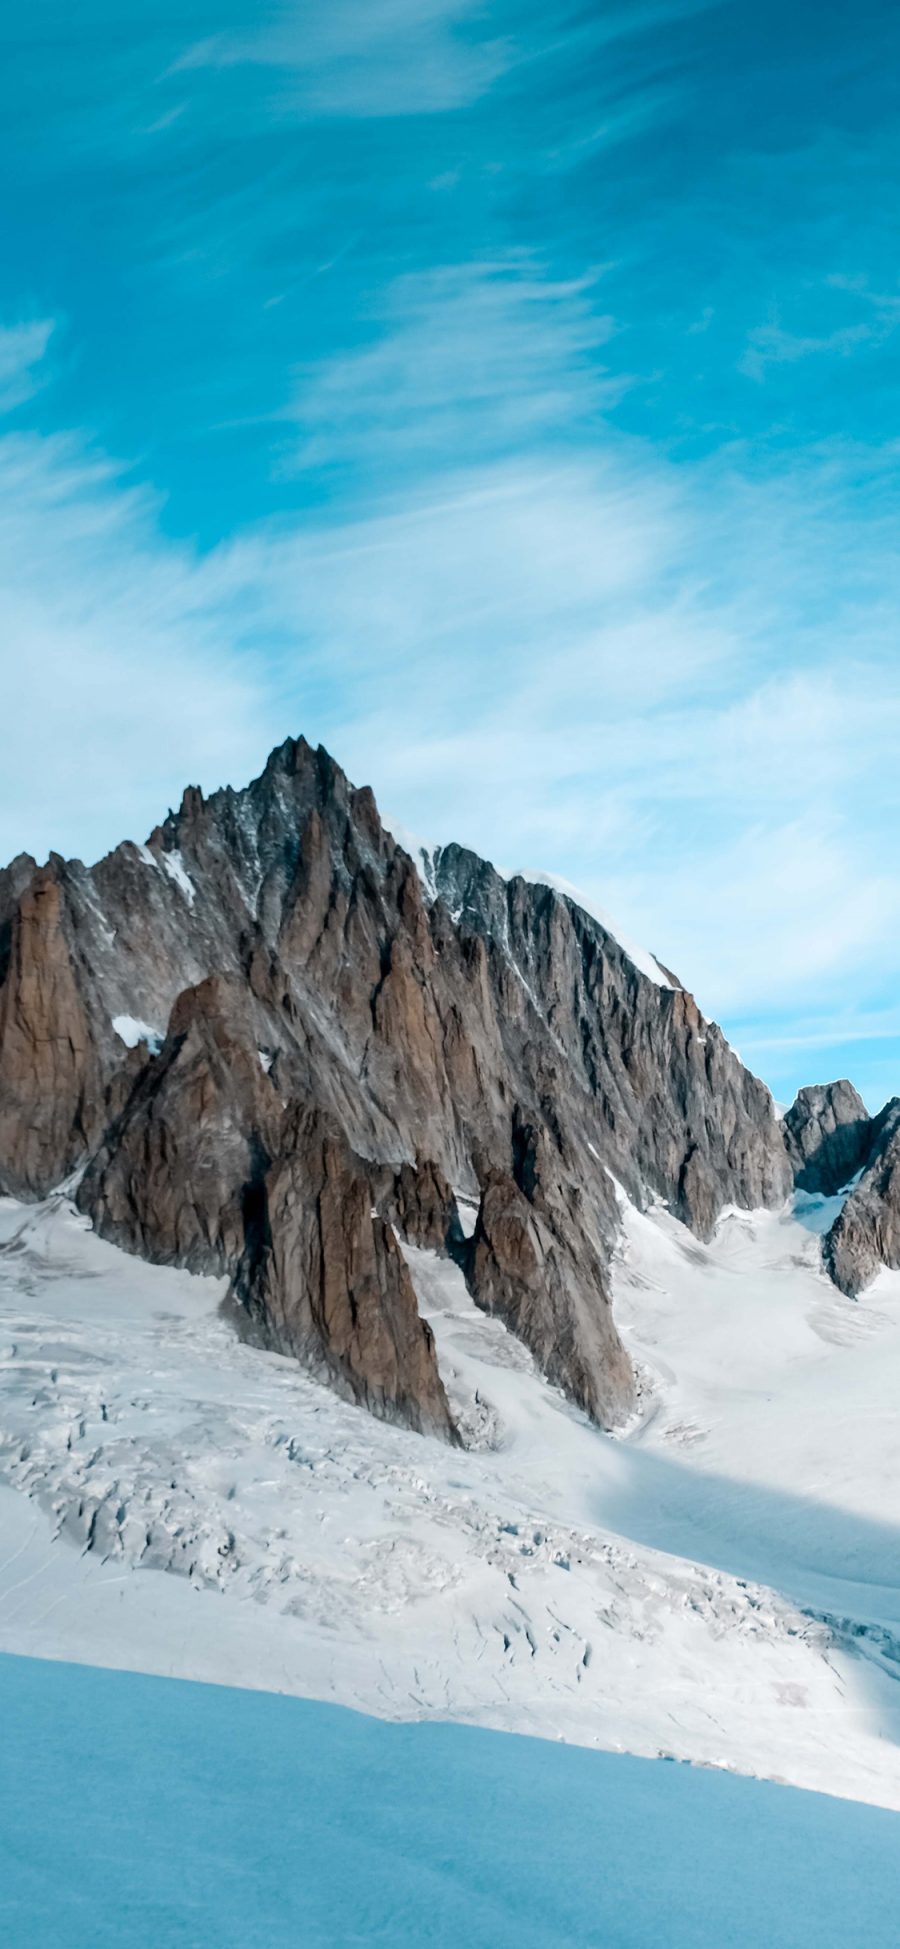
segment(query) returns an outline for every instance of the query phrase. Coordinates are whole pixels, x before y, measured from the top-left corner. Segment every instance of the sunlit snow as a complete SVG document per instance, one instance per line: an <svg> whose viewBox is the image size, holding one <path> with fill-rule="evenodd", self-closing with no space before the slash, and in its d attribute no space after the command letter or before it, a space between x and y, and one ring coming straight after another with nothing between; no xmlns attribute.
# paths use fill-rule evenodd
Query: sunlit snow
<svg viewBox="0 0 900 1949"><path fill-rule="evenodd" d="M179 888L190 906L194 905L196 890L184 866L180 852L174 850L161 852L159 862L163 869Z"/></svg>
<svg viewBox="0 0 900 1949"><path fill-rule="evenodd" d="M145 1043L153 1053L158 1053L164 1039L164 1032L142 1020L128 1014L121 1014L112 1019L112 1029L129 1050L136 1047L141 1043Z"/></svg>
<svg viewBox="0 0 900 1949"><path fill-rule="evenodd" d="M0 1648L313 1695L393 1718L444 1717L652 1756L662 1753L900 1807L895 1678L900 1569L891 1504L900 1461L893 1378L900 1362L900 1302L889 1280L859 1304L842 1300L817 1267L818 1237L793 1214L730 1214L706 1248L663 1213L625 1213L626 1236L617 1273L617 1316L644 1375L641 1408L626 1439L605 1438L540 1377L524 1347L472 1304L456 1268L428 1253L407 1253L421 1304L435 1331L442 1372L469 1445L466 1453L374 1421L304 1375L293 1362L242 1345L220 1307L224 1285L141 1263L100 1242L62 1197L28 1208L0 1200L0 1469L4 1549L0 1583Z"/></svg>

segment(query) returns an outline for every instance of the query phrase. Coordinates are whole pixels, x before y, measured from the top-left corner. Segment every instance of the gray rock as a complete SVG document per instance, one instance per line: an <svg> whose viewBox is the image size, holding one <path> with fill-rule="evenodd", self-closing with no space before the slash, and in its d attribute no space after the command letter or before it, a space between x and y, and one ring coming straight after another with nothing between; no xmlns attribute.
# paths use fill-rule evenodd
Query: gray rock
<svg viewBox="0 0 900 1949"><path fill-rule="evenodd" d="M873 1122L868 1163L861 1178L848 1197L825 1240L823 1248L824 1263L836 1285L847 1295L855 1298L872 1280L883 1265L896 1270L900 1265L900 1098L893 1098Z"/></svg>
<svg viewBox="0 0 900 1949"><path fill-rule="evenodd" d="M844 1079L828 1084L802 1088L785 1116L783 1126L785 1144L797 1187L831 1197L846 1186L867 1163L872 1141L873 1125L862 1099L851 1083Z"/></svg>
<svg viewBox="0 0 900 1949"><path fill-rule="evenodd" d="M465 1258L471 1288L481 1306L500 1317L530 1347L543 1371L603 1425L615 1425L632 1402L632 1369L612 1324L605 1229L546 1128L525 1119L518 1110L514 1118L512 1171L490 1170L485 1178L476 1228Z"/></svg>

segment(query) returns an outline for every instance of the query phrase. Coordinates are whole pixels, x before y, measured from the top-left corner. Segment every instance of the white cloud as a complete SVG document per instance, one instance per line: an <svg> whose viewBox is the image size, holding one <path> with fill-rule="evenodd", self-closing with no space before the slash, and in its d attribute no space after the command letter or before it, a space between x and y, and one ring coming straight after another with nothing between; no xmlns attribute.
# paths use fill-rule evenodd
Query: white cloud
<svg viewBox="0 0 900 1949"><path fill-rule="evenodd" d="M188 49L176 65L177 70L253 66L271 70L281 76L277 99L284 110L363 117L447 112L473 101L488 90L514 56L505 39L485 32L481 0L329 0L329 5L313 8L287 5L252 33L219 34Z"/></svg>
<svg viewBox="0 0 900 1949"><path fill-rule="evenodd" d="M241 782L289 730L324 738L348 770L409 822L439 838L458 837L501 860L528 854L542 869L563 871L608 905L721 1015L775 1002L795 1010L874 964L897 966L897 889L890 843L900 691L893 660L847 658L840 634L822 634L816 663L781 677L775 669L780 580L798 604L829 540L826 526L808 559L791 543L761 615L754 613L756 552L767 536L766 489L757 489L751 547L726 595L694 570L736 516L722 505L694 504L671 472L629 443L545 465L495 461L421 484L376 514L263 532L201 558L161 536L154 501L76 439L10 435L0 441L0 573L4 587L4 641L16 699L8 711L0 853L53 846L90 852L148 828L188 780ZM784 542L784 485L768 510ZM864 639L870 563L855 626Z"/></svg>
<svg viewBox="0 0 900 1949"><path fill-rule="evenodd" d="M495 262L453 265L397 278L380 301L373 343L328 358L297 374L294 394L285 416L296 421L301 435L286 464L311 468L347 459L397 467L406 457L420 462L437 453L444 467L455 454L500 451L587 428L587 421L621 397L626 381L605 371L596 354L615 333L615 321L595 308L599 274L568 282L545 278L523 257L508 256Z"/></svg>
<svg viewBox="0 0 900 1949"><path fill-rule="evenodd" d="M610 899L627 892L629 908L652 908L655 926L650 945L665 955L716 1014L733 1018L762 1005L803 1012L837 994L854 973L867 982L886 954L895 966L900 887L886 858L867 859L865 846L837 811L821 809L788 822L775 815L750 828L740 825L741 806L733 806L728 828L712 817L702 830L705 841L692 857L668 859L664 875L637 871L624 882L613 879Z"/></svg>
<svg viewBox="0 0 900 1949"><path fill-rule="evenodd" d="M333 0L313 8L301 0L284 0L273 14L265 12L251 29L222 30L190 45L169 65L169 75L256 69L263 80L266 112L305 118L374 118L448 114L478 102L508 77L530 79L538 71L558 93L557 68L569 79L589 74L597 119L586 129L574 124L555 139L542 160L547 168L563 168L669 114L682 97L680 85L665 71L645 83L634 74L629 46L642 40L652 48L661 29L708 9L716 0L660 0L614 8L574 9L564 0L392 0ZM621 67L613 57L617 44L624 54Z"/></svg>
<svg viewBox="0 0 900 1949"><path fill-rule="evenodd" d="M749 479L735 453L711 468L676 468L603 428L594 400L592 286L541 285L533 269L479 266L406 287L372 351L339 355L307 387L323 448L340 458L356 426L393 451L388 495L374 464L361 472L367 498L243 537L204 556L164 538L154 500L81 439L8 433L0 442L0 569L8 672L0 854L51 846L93 854L126 834L141 836L187 783L242 782L289 731L323 738L350 773L415 828L567 875L614 911L727 1020L766 1007L784 1012L784 1032L802 1037L807 1015L900 968L897 883L893 854L900 700L894 624L900 580L888 477L873 465L867 505L849 521L843 479L860 457L829 448L778 480ZM445 393L457 402L453 439L442 422L433 444L456 463L436 468L430 437L405 469L408 418L442 416ZM561 401L577 433L553 437L556 406Z"/></svg>
<svg viewBox="0 0 900 1949"><path fill-rule="evenodd" d="M43 383L40 371L54 327L52 319L36 320L0 328L0 412L7 412L29 400Z"/></svg>
<svg viewBox="0 0 900 1949"><path fill-rule="evenodd" d="M829 333L820 335L790 332L775 321L753 328L738 368L753 380L763 381L769 366L796 363L811 356L832 354L847 357L872 338L873 332L869 324L862 322L838 328Z"/></svg>
<svg viewBox="0 0 900 1949"><path fill-rule="evenodd" d="M238 619L221 611L211 577L186 552L160 540L152 498L130 487L105 460L94 458L78 440L10 434L0 439L0 573L4 678L3 790L0 799L0 857L25 848L41 856L53 848L94 856L121 836L143 836L190 779L212 784L255 770L280 723L271 695L260 697L260 671L241 667Z"/></svg>

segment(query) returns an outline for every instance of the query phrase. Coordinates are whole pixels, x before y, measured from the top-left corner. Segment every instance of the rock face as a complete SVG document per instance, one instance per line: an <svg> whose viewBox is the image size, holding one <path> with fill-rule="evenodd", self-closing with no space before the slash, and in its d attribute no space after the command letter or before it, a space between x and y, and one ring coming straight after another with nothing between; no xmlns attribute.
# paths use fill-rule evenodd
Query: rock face
<svg viewBox="0 0 900 1949"><path fill-rule="evenodd" d="M409 1271L390 1225L373 1209L371 1173L323 1113L299 1106L288 1120L280 1157L263 1178L257 1222L236 1275L235 1290L264 1344L292 1356L383 1418L401 1420L420 1431L454 1439L455 1432L437 1366L432 1333L420 1317Z"/></svg>
<svg viewBox="0 0 900 1949"><path fill-rule="evenodd" d="M597 1306L594 1294L605 1290L604 1232L592 1219L591 1206L543 1128L517 1117L514 1128L512 1171L490 1170L484 1178L478 1219L469 1254L470 1283L482 1306L495 1313L531 1348L548 1378L564 1387L601 1423L615 1422L632 1389L630 1368L607 1305Z"/></svg>
<svg viewBox="0 0 900 1949"><path fill-rule="evenodd" d="M900 1268L900 1099L892 1099L876 1117L870 1117L860 1096L850 1083L845 1080L803 1089L785 1117L783 1126L785 1146L798 1188L830 1198L850 1186L842 1206L823 1242L823 1265L835 1283L847 1296L856 1297L884 1267Z"/></svg>
<svg viewBox="0 0 900 1949"><path fill-rule="evenodd" d="M45 869L35 873L22 891L10 917L5 976L0 994L0 1145L3 1188L20 1196L38 1193L73 1170L103 1124L99 1066L81 991L62 884L54 862Z"/></svg>
<svg viewBox="0 0 900 1949"><path fill-rule="evenodd" d="M872 1140L872 1121L859 1094L846 1079L829 1084L803 1088L785 1117L783 1125L785 1143L797 1186L810 1192L833 1197L866 1165Z"/></svg>
<svg viewBox="0 0 900 1949"><path fill-rule="evenodd" d="M370 791L354 789L330 756L288 739L249 788L204 797L193 787L143 847L126 842L91 870L76 861L17 862L0 877L0 1189L37 1197L83 1165L79 1202L105 1236L146 1256L228 1274L247 1329L301 1358L375 1411L445 1434L451 1426L431 1343L392 1232L459 1256L476 1302L500 1312L549 1374L592 1414L610 1424L630 1411L634 1382L610 1313L608 1267L618 1228L615 1180L638 1204L656 1196L703 1237L725 1204L778 1204L789 1189L791 1169L769 1095L672 978L641 971L605 927L552 887L502 877L472 853L453 845L412 859L382 826ZM464 1240L453 1188L479 1204L475 1236Z"/></svg>
<svg viewBox="0 0 900 1949"><path fill-rule="evenodd" d="M884 1266L894 1269L900 1268L900 1099L892 1099L872 1123L866 1166L858 1184L853 1188L824 1242L824 1263L838 1287L852 1298L859 1294Z"/></svg>
<svg viewBox="0 0 900 1949"><path fill-rule="evenodd" d="M277 1149L284 1114L281 1101L258 1053L259 1016L248 988L235 976L212 976L177 997L162 1050L142 1063L120 1115L113 1122L86 1171L77 1198L106 1238L155 1262L183 1265L195 1272L221 1274L232 1269L244 1250L249 1205Z"/></svg>

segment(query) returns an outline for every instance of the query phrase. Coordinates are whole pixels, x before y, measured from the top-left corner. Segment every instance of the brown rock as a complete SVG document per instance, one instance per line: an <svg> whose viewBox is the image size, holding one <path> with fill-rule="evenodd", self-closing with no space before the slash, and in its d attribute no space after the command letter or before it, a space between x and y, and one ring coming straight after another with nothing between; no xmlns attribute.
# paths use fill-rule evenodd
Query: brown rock
<svg viewBox="0 0 900 1949"><path fill-rule="evenodd" d="M260 1060L256 1038L260 1030L245 985L235 977L212 977L178 997L161 1053L144 1064L122 1112L87 1171L78 1192L78 1203L106 1239L157 1263L180 1264L196 1272L220 1274L233 1271L243 1253L263 1178L277 1145L282 1119L281 1104Z"/></svg>
<svg viewBox="0 0 900 1949"><path fill-rule="evenodd" d="M458 1255L465 1243L456 1200L439 1166L418 1156L414 1164L404 1161L393 1175L379 1203L391 1221L409 1242L419 1247Z"/></svg>
<svg viewBox="0 0 900 1949"><path fill-rule="evenodd" d="M243 1306L257 1338L277 1352L295 1355L304 1365L377 1415L450 1440L457 1439L437 1365L432 1332L420 1317L408 1269L388 1223L374 1212L371 1173L320 1111L297 1106L284 1132L282 1152L265 1177L259 1237L251 1242L235 1281L235 1294Z"/></svg>
<svg viewBox="0 0 900 1949"><path fill-rule="evenodd" d="M39 1195L57 1184L75 1169L102 1126L101 1074L73 962L63 890L54 864L36 872L21 894L11 918L6 971L0 994L0 1188L19 1196Z"/></svg>

